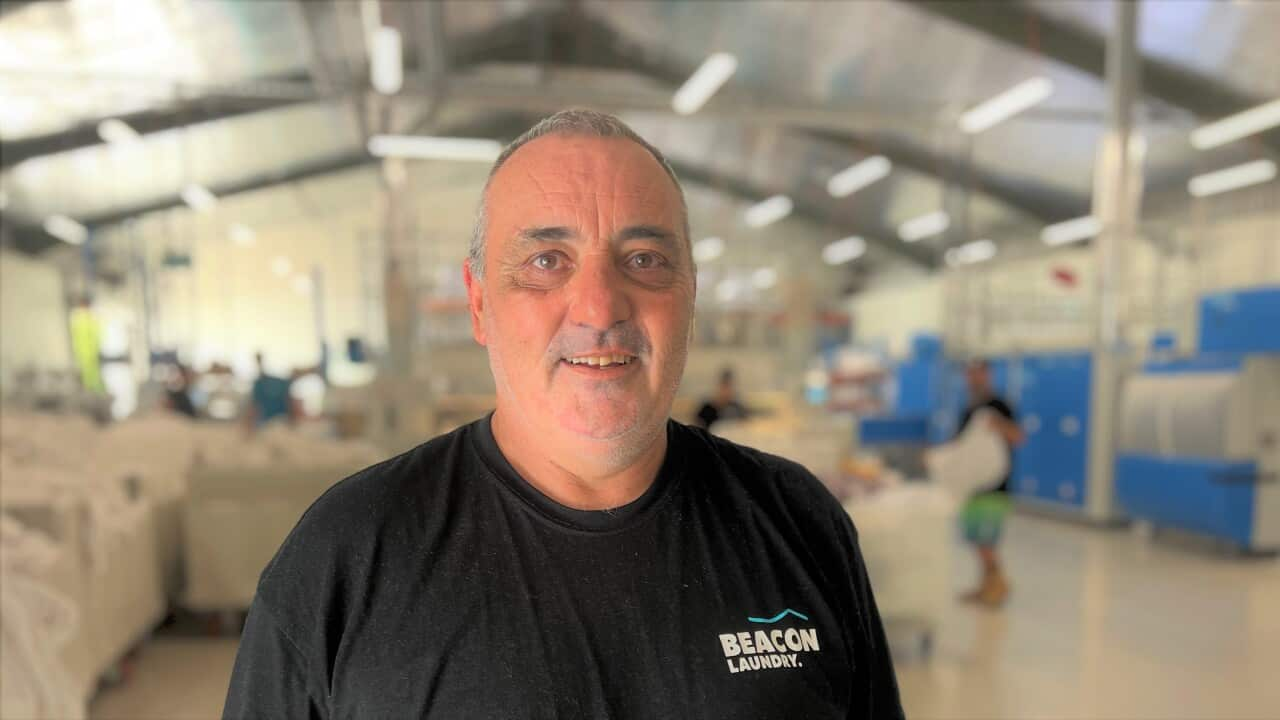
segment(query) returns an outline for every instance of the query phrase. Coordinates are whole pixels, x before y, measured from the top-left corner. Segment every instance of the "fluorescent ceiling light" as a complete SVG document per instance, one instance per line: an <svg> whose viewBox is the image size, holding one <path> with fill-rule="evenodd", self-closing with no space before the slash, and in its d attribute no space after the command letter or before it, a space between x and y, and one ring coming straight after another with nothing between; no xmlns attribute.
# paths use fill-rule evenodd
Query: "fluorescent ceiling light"
<svg viewBox="0 0 1280 720"><path fill-rule="evenodd" d="M238 245L247 247L253 245L256 240L256 234L254 230L248 226L240 223L235 223L230 226L229 233L233 242Z"/></svg>
<svg viewBox="0 0 1280 720"><path fill-rule="evenodd" d="M703 63L686 81L677 91L673 97L672 108L681 115L689 115L698 111L736 71L738 63L734 55L727 53L715 53L706 59Z"/></svg>
<svg viewBox="0 0 1280 720"><path fill-rule="evenodd" d="M88 229L80 223L64 215L55 215L47 218L43 224L44 230L49 234L63 241L73 245L81 245L87 240L89 233Z"/></svg>
<svg viewBox="0 0 1280 720"><path fill-rule="evenodd" d="M112 118L101 121L97 128L98 135L105 142L115 145L120 145L134 142L140 139L140 135L128 124L118 119Z"/></svg>
<svg viewBox="0 0 1280 720"><path fill-rule="evenodd" d="M1272 160L1263 159L1192 177L1188 184L1189 193L1196 197L1205 197L1268 181L1276 177L1278 167Z"/></svg>
<svg viewBox="0 0 1280 720"><path fill-rule="evenodd" d="M375 90L386 95L393 95L401 90L403 82L402 40L399 32L396 28L382 26L376 29L370 37L370 73L371 83Z"/></svg>
<svg viewBox="0 0 1280 720"><path fill-rule="evenodd" d="M1203 150L1215 147L1267 130L1280 124L1280 98L1198 128L1191 133L1191 143L1195 148Z"/></svg>
<svg viewBox="0 0 1280 720"><path fill-rule="evenodd" d="M185 187L181 192L181 197L185 203L194 210L201 212L206 212L212 210L217 204L217 197L207 189L202 186L196 184L192 184Z"/></svg>
<svg viewBox="0 0 1280 720"><path fill-rule="evenodd" d="M777 284L778 274L775 268L769 267L763 267L754 271L752 275L752 282L758 289L765 290L770 288Z"/></svg>
<svg viewBox="0 0 1280 720"><path fill-rule="evenodd" d="M283 277L288 276L292 269L291 262L285 256L278 256L272 260L272 272L278 276Z"/></svg>
<svg viewBox="0 0 1280 720"><path fill-rule="evenodd" d="M1042 241L1046 244L1053 246L1063 245L1088 239L1098 234L1102 229L1102 224L1098 219L1092 216L1086 216L1044 227L1042 233Z"/></svg>
<svg viewBox="0 0 1280 720"><path fill-rule="evenodd" d="M368 151L376 157L396 157L403 158L492 162L502 153L502 144L492 139L390 135L375 135L369 139Z"/></svg>
<svg viewBox="0 0 1280 720"><path fill-rule="evenodd" d="M979 263L990 259L996 255L997 247L994 242L988 239L984 239L964 244L947 250L945 257L947 264L952 266Z"/></svg>
<svg viewBox="0 0 1280 720"><path fill-rule="evenodd" d="M838 173L830 178L827 184L827 191L834 197L845 197L885 177L891 172L892 164L885 156L876 155L868 158Z"/></svg>
<svg viewBox="0 0 1280 720"><path fill-rule="evenodd" d="M1052 81L1045 77L1036 77L1025 81L963 113L960 118L959 125L964 132L972 134L980 133L1045 100L1052 94L1054 89Z"/></svg>
<svg viewBox="0 0 1280 720"><path fill-rule="evenodd" d="M695 243L693 249L693 255L696 262L709 262L721 256L724 250L724 241L718 237L708 237L700 240Z"/></svg>
<svg viewBox="0 0 1280 720"><path fill-rule="evenodd" d="M943 232L948 229L950 221L949 215L944 211L936 211L906 221L900 225L898 230L900 238L907 242L914 242Z"/></svg>
<svg viewBox="0 0 1280 720"><path fill-rule="evenodd" d="M863 238L856 236L852 236L830 243L822 249L822 260L829 265L838 265L852 261L863 255L866 250L866 243Z"/></svg>
<svg viewBox="0 0 1280 720"><path fill-rule="evenodd" d="M751 227L760 228L778 221L788 216L793 211L793 202L787 195L774 195L752 206L745 211L744 220Z"/></svg>

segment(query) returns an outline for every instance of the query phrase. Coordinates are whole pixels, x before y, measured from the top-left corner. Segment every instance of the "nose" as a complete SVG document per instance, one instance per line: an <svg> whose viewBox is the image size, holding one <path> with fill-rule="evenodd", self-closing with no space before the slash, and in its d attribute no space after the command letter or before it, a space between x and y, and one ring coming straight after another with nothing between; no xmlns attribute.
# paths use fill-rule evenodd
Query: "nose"
<svg viewBox="0 0 1280 720"><path fill-rule="evenodd" d="M631 319L633 309L620 272L615 268L610 252L593 252L580 257L579 269L569 283L570 298L569 321L575 325L603 332L620 323Z"/></svg>

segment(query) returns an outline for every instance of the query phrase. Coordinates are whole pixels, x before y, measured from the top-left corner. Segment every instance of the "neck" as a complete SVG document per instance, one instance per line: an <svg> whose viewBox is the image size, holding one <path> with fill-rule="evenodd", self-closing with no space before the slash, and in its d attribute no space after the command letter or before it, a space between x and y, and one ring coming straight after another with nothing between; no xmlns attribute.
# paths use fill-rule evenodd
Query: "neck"
<svg viewBox="0 0 1280 720"><path fill-rule="evenodd" d="M592 463L591 454L564 447L561 452L547 440L545 433L532 432L529 424L512 417L499 406L491 420L492 432L499 449L515 470L536 489L561 505L580 510L606 510L623 506L639 498L654 482L665 458L667 447L667 432L663 426L633 460L621 468L611 467L609 462Z"/></svg>

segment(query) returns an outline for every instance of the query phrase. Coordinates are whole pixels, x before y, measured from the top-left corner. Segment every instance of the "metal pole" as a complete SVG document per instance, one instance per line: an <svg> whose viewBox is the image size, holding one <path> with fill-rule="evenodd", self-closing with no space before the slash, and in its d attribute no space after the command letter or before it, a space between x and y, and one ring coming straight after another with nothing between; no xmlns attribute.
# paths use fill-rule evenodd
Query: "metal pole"
<svg viewBox="0 0 1280 720"><path fill-rule="evenodd" d="M1108 95L1106 126L1095 169L1093 212L1103 227L1094 244L1095 266L1093 356L1088 472L1085 509L1089 518L1103 522L1114 517L1113 490L1114 451L1121 384L1130 356L1126 311L1122 291L1126 274L1128 249L1136 239L1142 188L1141 166L1146 144L1134 132L1133 112L1135 99L1139 97L1140 59L1136 44L1139 3L1122 0L1113 3L1114 28L1107 40L1105 73Z"/></svg>

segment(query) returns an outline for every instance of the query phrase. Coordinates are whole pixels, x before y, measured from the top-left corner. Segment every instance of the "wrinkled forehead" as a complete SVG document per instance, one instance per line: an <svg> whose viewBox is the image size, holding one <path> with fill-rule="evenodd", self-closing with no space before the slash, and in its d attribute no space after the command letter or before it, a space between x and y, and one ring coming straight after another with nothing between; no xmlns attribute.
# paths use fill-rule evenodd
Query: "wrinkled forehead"
<svg viewBox="0 0 1280 720"><path fill-rule="evenodd" d="M519 148L495 173L489 185L486 198L492 228L554 221L560 223L572 222L587 213L594 219L616 225L641 223L666 226L675 234L682 234L683 217L679 194L672 180L656 159L645 148L629 139L551 135L538 138Z"/></svg>

